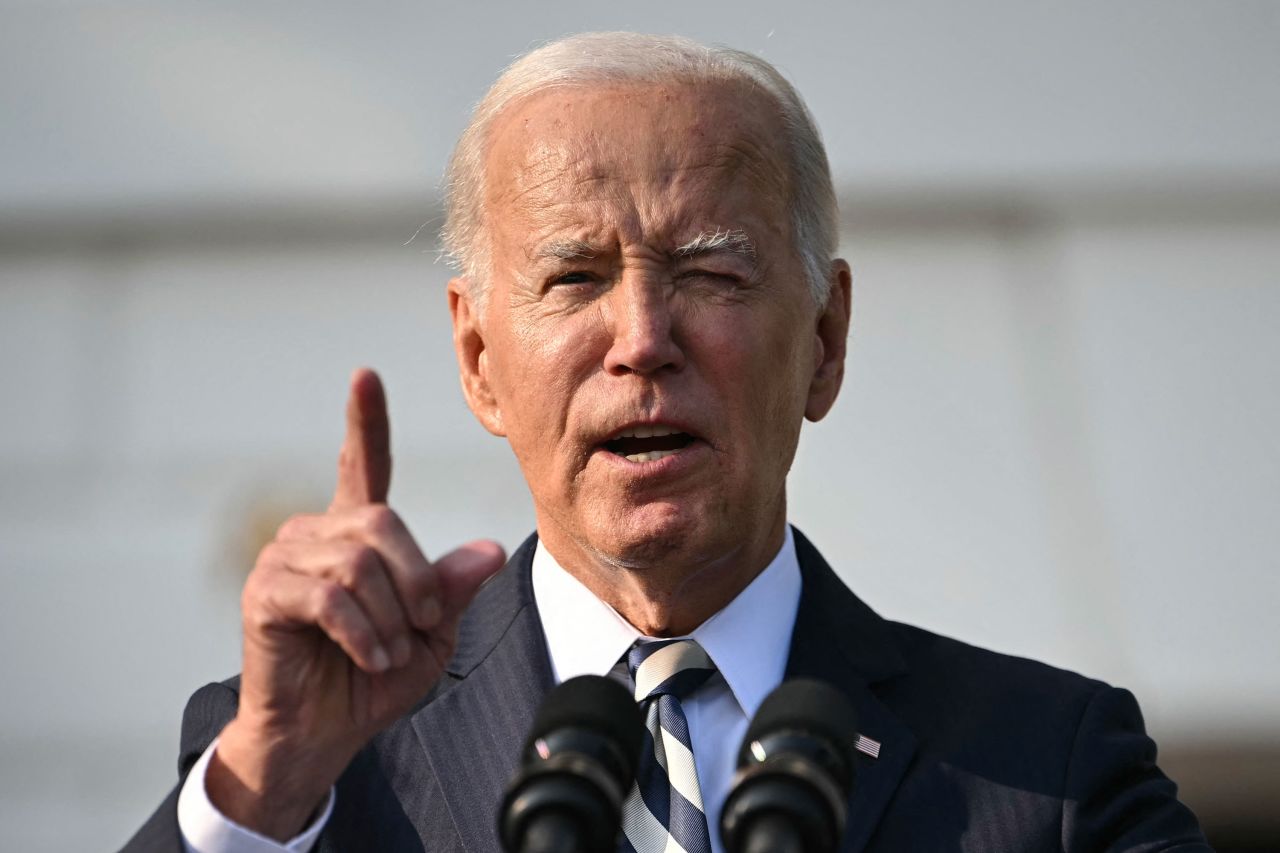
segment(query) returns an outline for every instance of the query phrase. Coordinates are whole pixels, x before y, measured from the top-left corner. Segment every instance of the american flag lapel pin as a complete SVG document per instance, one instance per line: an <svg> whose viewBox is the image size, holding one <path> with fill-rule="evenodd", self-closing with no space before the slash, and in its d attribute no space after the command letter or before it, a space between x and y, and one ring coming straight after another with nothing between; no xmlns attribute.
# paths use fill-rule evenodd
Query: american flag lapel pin
<svg viewBox="0 0 1280 853"><path fill-rule="evenodd" d="M881 749L881 743L864 735L859 734L855 746L856 750L874 759L878 759Z"/></svg>

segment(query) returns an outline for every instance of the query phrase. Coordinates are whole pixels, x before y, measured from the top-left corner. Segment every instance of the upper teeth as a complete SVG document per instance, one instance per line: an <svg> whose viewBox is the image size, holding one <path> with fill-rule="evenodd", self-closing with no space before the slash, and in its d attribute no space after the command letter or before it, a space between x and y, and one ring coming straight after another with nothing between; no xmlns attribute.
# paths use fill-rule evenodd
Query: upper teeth
<svg viewBox="0 0 1280 853"><path fill-rule="evenodd" d="M639 438L658 437L676 434L682 432L677 429L663 425L653 425L651 426L638 426L632 429L621 432L615 437L620 438L634 437Z"/></svg>

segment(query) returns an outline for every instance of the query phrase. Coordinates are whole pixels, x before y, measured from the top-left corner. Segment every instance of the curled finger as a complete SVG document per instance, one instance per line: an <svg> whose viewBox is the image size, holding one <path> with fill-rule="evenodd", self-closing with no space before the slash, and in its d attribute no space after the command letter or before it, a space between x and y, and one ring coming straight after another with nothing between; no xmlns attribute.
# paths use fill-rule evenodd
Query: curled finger
<svg viewBox="0 0 1280 853"><path fill-rule="evenodd" d="M256 627L293 629L317 627L332 641L341 648L360 669L374 674L386 671L391 665L391 658L370 618L343 585L331 579L294 571L275 571L252 607L244 607L245 620L260 622Z"/></svg>
<svg viewBox="0 0 1280 853"><path fill-rule="evenodd" d="M283 543L277 545L285 566L291 571L321 578L339 584L359 606L377 633L381 645L388 653L393 666L402 666L408 662L411 654L411 629L405 609L389 576L387 568L378 552L363 544L346 540L314 541Z"/></svg>

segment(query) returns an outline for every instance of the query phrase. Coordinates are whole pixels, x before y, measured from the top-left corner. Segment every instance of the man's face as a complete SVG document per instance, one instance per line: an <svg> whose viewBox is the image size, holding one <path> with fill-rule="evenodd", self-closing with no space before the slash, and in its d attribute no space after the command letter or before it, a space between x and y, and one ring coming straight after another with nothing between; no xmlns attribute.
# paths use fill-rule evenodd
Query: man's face
<svg viewBox="0 0 1280 853"><path fill-rule="evenodd" d="M840 265L831 307L821 313L810 298L792 235L788 172L772 103L736 84L675 84L551 90L512 107L496 121L487 153L485 206L492 274L484 311L470 301L464 281L451 284L459 352L469 403L488 429L508 438L532 492L541 536L563 561L572 552L635 569L672 561L684 565L731 558L743 549L780 537L785 519L784 483L805 414L817 420L828 410L840 383L848 307L848 269Z"/></svg>

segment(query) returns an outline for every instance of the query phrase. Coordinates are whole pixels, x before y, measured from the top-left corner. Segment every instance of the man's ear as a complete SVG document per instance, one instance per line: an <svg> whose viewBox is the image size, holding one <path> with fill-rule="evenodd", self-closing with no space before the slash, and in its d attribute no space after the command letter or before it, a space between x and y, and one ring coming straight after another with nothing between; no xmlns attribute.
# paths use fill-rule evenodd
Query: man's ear
<svg viewBox="0 0 1280 853"><path fill-rule="evenodd" d="M839 392L843 378L851 311L851 272L848 263L842 259L832 261L829 296L825 308L816 316L814 368L805 411L806 418L815 422L821 420L830 410Z"/></svg>
<svg viewBox="0 0 1280 853"><path fill-rule="evenodd" d="M453 340L459 366L461 385L469 408L484 427L494 435L505 436L502 416L489 377L488 355L480 308L476 303L472 285L466 278L456 277L448 283L448 299L453 331Z"/></svg>

